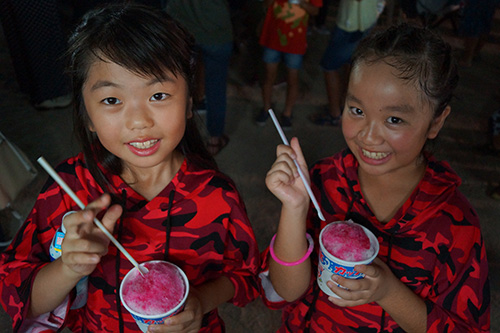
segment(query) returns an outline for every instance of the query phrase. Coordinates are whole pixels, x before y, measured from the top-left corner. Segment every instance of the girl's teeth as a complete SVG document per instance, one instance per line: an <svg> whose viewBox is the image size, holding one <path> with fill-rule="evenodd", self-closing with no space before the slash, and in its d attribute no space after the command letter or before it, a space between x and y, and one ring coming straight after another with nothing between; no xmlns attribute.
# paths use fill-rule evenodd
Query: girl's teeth
<svg viewBox="0 0 500 333"><path fill-rule="evenodd" d="M130 145L136 148L141 149L146 149L151 147L159 140L147 140L149 141L139 142L131 142Z"/></svg>
<svg viewBox="0 0 500 333"><path fill-rule="evenodd" d="M380 159L384 158L390 154L386 153L376 152L371 152L363 149L362 150L363 155L369 158L374 159Z"/></svg>

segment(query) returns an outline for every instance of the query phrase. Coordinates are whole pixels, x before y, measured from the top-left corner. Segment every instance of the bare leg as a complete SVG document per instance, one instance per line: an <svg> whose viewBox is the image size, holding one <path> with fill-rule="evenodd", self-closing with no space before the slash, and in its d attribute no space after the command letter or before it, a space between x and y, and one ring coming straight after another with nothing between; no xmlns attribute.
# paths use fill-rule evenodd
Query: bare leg
<svg viewBox="0 0 500 333"><path fill-rule="evenodd" d="M272 100L273 85L275 81L277 75L278 67L279 63L265 63L266 70L265 77L262 87L262 95L264 110L271 108Z"/></svg>
<svg viewBox="0 0 500 333"><path fill-rule="evenodd" d="M473 59L478 56L480 52L486 43L488 39L488 34L484 34L480 36L478 41L475 47L473 55Z"/></svg>
<svg viewBox="0 0 500 333"><path fill-rule="evenodd" d="M325 71L324 76L327 94L328 100L328 106L329 112L332 117L339 117L340 115L341 104L342 94L342 78L340 69L333 71Z"/></svg>
<svg viewBox="0 0 500 333"><path fill-rule="evenodd" d="M287 74L287 90L285 106L283 113L284 116L291 117L292 115L293 107L295 104L298 97L299 87L298 69L290 69L289 67Z"/></svg>
<svg viewBox="0 0 500 333"><path fill-rule="evenodd" d="M459 62L460 65L464 67L469 67L472 65L472 61L475 53L476 48L478 47L479 41L479 37L465 37L464 40L464 52Z"/></svg>

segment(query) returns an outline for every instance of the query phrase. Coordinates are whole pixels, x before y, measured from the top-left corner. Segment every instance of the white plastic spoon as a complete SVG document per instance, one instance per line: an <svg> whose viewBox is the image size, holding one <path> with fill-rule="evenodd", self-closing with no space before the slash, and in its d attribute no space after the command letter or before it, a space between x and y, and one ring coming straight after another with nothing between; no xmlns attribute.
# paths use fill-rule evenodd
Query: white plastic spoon
<svg viewBox="0 0 500 333"><path fill-rule="evenodd" d="M319 217L322 221L326 220L322 213L318 203L310 187L309 183L305 177L297 161L294 158L294 162L298 170L298 172L310 197L317 212ZM272 109L269 109L268 111L279 134L282 140L285 145L289 146L289 143L276 117Z"/></svg>

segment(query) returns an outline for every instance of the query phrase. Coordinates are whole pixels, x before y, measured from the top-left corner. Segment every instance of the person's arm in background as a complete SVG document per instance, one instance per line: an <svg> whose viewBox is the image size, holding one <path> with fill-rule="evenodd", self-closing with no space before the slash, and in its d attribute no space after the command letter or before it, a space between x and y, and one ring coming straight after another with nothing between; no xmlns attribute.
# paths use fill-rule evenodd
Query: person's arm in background
<svg viewBox="0 0 500 333"><path fill-rule="evenodd" d="M317 7L311 4L309 1L305 0L300 0L299 5L302 8L310 15L312 16L316 16L319 12L319 7Z"/></svg>

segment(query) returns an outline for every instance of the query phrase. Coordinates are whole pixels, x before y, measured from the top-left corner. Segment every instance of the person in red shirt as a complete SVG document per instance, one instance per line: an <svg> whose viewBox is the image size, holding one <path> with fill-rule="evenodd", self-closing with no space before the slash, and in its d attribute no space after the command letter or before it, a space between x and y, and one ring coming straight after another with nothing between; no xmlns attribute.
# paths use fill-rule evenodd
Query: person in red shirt
<svg viewBox="0 0 500 333"><path fill-rule="evenodd" d="M314 164L309 173L311 188L327 221L321 221L309 203L309 196L299 176L294 158L304 171L307 166L297 138L291 139L291 146L280 145L277 150L277 158L266 177L266 186L282 203L281 215L276 234L270 246L262 255L261 291L267 305L273 308L283 308L283 323L280 332L490 332L490 295L487 258L478 217L468 201L459 191L460 179L448 163L439 161L424 149L427 142L436 138L451 110L450 101L458 80L457 67L453 59L451 47L432 31L403 24L375 33L362 41L353 56L352 67L342 119L342 130L348 148ZM335 274L326 284L339 298L326 295L317 285L319 234L328 223L350 219L371 230L379 242L380 252L371 264L353 267L365 277L351 280ZM314 247L315 255L309 256Z"/></svg>
<svg viewBox="0 0 500 333"><path fill-rule="evenodd" d="M33 209L10 246L0 257L0 303L12 318L14 332L56 332L67 326L74 332L139 332L139 327L120 301L119 292L120 283L133 266L92 222L96 215L136 261L166 260L179 266L189 278L190 291L183 311L161 324L150 325L148 332L224 332L224 324L217 311L219 305L228 301L241 307L257 297L256 276L259 265L259 250L241 198L233 182L218 170L213 159L204 146L193 115L194 73L196 66L193 37L163 11L132 4L118 4L101 8L87 14L70 39L70 71L72 75L75 100L75 128L83 149L81 153L59 164L56 170L87 207L81 211L58 184L49 179L41 191ZM63 230L61 247L54 250L50 243Z"/></svg>
<svg viewBox="0 0 500 333"><path fill-rule="evenodd" d="M307 47L307 31L310 15L316 16L322 4L322 0L264 0L264 5L267 10L259 42L263 48L263 61L265 65L265 76L262 88L263 108L256 118L257 124L264 125L269 116L268 111L272 106L272 98L273 86L277 76L279 64L283 60L287 68L287 90L285 106L280 118L283 129L289 129L292 125L292 113L299 91L299 80L298 76Z"/></svg>

